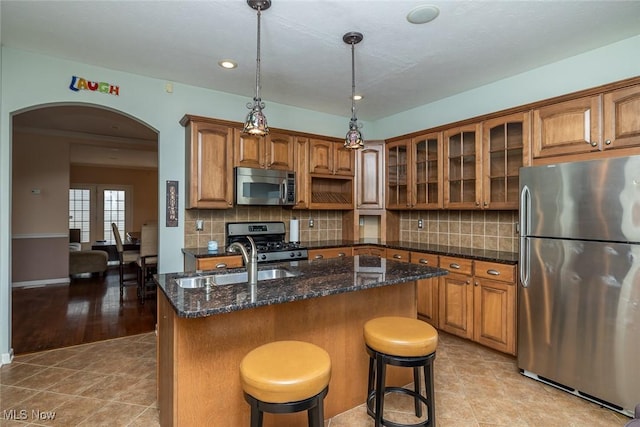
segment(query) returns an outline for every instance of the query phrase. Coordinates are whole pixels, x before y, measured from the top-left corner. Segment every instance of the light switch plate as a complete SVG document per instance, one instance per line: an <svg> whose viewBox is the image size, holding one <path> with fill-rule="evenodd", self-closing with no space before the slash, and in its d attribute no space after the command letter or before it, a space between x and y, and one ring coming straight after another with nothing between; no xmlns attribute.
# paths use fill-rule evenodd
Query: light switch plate
<svg viewBox="0 0 640 427"><path fill-rule="evenodd" d="M196 231L203 231L204 227L204 220L200 219L199 219L197 220L196 221Z"/></svg>

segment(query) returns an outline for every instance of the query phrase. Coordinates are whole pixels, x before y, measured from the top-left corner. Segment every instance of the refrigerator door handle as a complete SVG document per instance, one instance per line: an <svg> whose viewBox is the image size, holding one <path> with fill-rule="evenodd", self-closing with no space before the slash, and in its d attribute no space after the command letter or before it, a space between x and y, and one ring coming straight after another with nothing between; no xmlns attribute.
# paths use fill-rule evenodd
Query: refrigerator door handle
<svg viewBox="0 0 640 427"><path fill-rule="evenodd" d="M520 280L522 287L528 287L529 283L530 270L529 259L529 241L528 237L530 232L530 227L531 195L529 187L523 184L520 195L520 257L519 261L520 275Z"/></svg>
<svg viewBox="0 0 640 427"><path fill-rule="evenodd" d="M521 286L525 288L529 286L530 270L530 264L529 260L530 252L530 239L527 237L520 237L520 257L519 261L520 277Z"/></svg>

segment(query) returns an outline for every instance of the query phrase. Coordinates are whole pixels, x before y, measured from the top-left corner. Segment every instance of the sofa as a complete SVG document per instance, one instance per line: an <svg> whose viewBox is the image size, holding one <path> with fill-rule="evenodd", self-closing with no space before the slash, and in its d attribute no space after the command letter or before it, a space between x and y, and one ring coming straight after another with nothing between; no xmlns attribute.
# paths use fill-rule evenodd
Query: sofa
<svg viewBox="0 0 640 427"><path fill-rule="evenodd" d="M79 250L77 245L70 244L69 261L69 275L75 275L85 273L101 273L106 276L108 261L108 256L107 252L99 250Z"/></svg>

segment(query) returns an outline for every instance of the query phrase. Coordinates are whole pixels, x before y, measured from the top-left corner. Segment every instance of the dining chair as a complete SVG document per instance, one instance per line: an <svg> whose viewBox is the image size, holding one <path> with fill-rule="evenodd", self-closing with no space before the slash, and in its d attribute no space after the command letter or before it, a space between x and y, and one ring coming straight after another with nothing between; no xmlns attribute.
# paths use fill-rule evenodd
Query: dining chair
<svg viewBox="0 0 640 427"><path fill-rule="evenodd" d="M124 266L128 264L136 262L138 257L140 253L139 250L124 250L124 248L122 240L121 235L116 224L112 223L112 228L119 258L119 274L120 296L122 299L125 284L137 284L137 278L134 282L131 280L124 281Z"/></svg>
<svg viewBox="0 0 640 427"><path fill-rule="evenodd" d="M151 224L142 225L140 237L140 250L136 262L138 269L138 296L142 304L145 303L147 290L152 274L157 271L158 236L158 228L157 223Z"/></svg>

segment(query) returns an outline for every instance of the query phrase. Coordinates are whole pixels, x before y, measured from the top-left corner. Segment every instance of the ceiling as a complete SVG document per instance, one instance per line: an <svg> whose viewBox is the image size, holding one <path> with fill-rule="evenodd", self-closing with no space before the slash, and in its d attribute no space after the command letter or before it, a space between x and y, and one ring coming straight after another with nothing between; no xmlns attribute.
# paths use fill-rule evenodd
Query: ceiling
<svg viewBox="0 0 640 427"><path fill-rule="evenodd" d="M360 31L365 39L355 47L356 90L365 97L357 103L357 117L362 120L373 121L627 38L640 34L640 1L470 1L272 0L272 6L261 15L261 65L262 99L267 103L274 102L342 116L350 117L351 67L350 46L343 42L342 36L349 31ZM236 94L251 100L255 89L256 43L256 13L242 0L210 1L22 1L0 0L1 39L2 45L165 80ZM418 25L409 23L406 18L411 8L427 4L438 6L440 14L433 22ZM232 59L239 64L235 70L224 70L216 64L223 59Z"/></svg>

